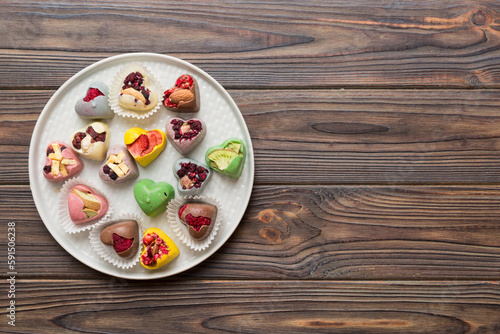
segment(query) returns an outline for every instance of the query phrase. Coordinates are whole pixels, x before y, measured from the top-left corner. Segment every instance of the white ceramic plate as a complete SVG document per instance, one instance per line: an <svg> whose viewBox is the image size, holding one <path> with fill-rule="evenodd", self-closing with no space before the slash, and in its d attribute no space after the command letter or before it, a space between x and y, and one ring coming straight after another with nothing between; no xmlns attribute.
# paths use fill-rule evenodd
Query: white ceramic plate
<svg viewBox="0 0 500 334"><path fill-rule="evenodd" d="M99 61L76 74L59 88L46 105L37 122L31 140L29 158L30 185L35 203L42 220L53 237L67 252L86 265L101 272L120 278L145 280L170 276L192 268L206 259L215 252L227 241L238 225L247 207L252 191L254 176L254 163L252 143L247 127L239 109L225 89L215 80L199 68L182 60L165 55L146 53L132 53L112 57ZM224 215L220 230L208 249L201 252L192 250L177 239L168 222L166 213L154 218L147 217L139 207L133 196L134 181L122 186L108 185L100 180L98 173L101 162L83 159L85 166L79 177L88 180L97 185L107 196L113 207L112 219L124 213L133 213L141 216L146 227L159 227L175 240L180 250L180 256L159 270L146 270L139 264L130 269L120 269L106 262L95 253L89 241L89 231L72 234L65 233L58 221L58 200L61 184L48 182L42 174L47 144L58 139L69 144L72 133L91 122L78 117L74 109L75 102L84 96L90 84L95 81L101 81L109 85L119 70L127 63L139 62L153 72L164 90L171 87L179 76L186 73L193 75L198 81L201 99L200 111L195 114L174 114L163 107L148 119L142 120L127 118L116 115L112 120L106 121L111 128L111 145L119 144L123 145L123 135L128 128L138 126L148 130L157 128L164 131L168 119L174 116L185 117L195 117L205 120L207 127L207 135L200 145L188 156L199 161L204 161L204 154L209 147L220 144L229 137L237 137L243 140L247 147L247 158L242 176L237 181L216 173L202 194L217 198L223 207ZM140 175L138 179L149 178L157 182L164 181L176 186L176 179L172 172L172 164L181 156L168 142L165 150L147 167L139 167Z"/></svg>

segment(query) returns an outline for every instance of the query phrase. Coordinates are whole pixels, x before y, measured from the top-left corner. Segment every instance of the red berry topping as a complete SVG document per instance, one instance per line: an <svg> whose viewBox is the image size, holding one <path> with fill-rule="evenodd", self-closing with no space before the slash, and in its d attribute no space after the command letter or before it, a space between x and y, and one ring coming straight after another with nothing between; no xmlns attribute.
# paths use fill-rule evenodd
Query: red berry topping
<svg viewBox="0 0 500 334"><path fill-rule="evenodd" d="M189 213L186 217L186 223L191 226L198 232L201 230L202 226L207 226L211 224L211 219L207 217L196 217Z"/></svg>
<svg viewBox="0 0 500 334"><path fill-rule="evenodd" d="M89 126L86 131L93 139L94 141L99 142L104 142L106 139L106 132L98 133L94 130L92 126Z"/></svg>
<svg viewBox="0 0 500 334"><path fill-rule="evenodd" d="M146 100L146 105L150 104L149 96L151 91L148 89L144 87L144 77L141 73L137 71L138 72L133 72L128 75L123 82L124 84L122 87L122 89L132 88L138 91L140 91Z"/></svg>
<svg viewBox="0 0 500 334"><path fill-rule="evenodd" d="M184 204L178 211L179 219L186 208L187 208L188 204Z"/></svg>
<svg viewBox="0 0 500 334"><path fill-rule="evenodd" d="M177 171L177 176L181 179L186 176L190 179L192 183L192 187L186 188L183 183L183 189L200 188L202 183L206 180L207 176L208 176L209 170L201 166L197 166L195 163L189 162L180 163L180 167Z"/></svg>
<svg viewBox="0 0 500 334"><path fill-rule="evenodd" d="M131 248L133 243L134 239L130 239L123 237L122 237L115 233L113 233L113 246L114 250L118 253L121 253Z"/></svg>
<svg viewBox="0 0 500 334"><path fill-rule="evenodd" d="M90 88L87 93L87 94L83 99L83 101L88 102L92 101L94 99L99 96L104 96L104 95L99 89L95 88Z"/></svg>
<svg viewBox="0 0 500 334"><path fill-rule="evenodd" d="M174 132L174 138L179 141L186 140L191 140L199 134L203 129L201 121L197 120L190 120L186 122L182 120L178 119L173 119L170 123L172 124L172 128Z"/></svg>
<svg viewBox="0 0 500 334"><path fill-rule="evenodd" d="M73 147L78 150L81 149L81 142L87 135L86 133L82 132L77 132L74 136L72 143Z"/></svg>

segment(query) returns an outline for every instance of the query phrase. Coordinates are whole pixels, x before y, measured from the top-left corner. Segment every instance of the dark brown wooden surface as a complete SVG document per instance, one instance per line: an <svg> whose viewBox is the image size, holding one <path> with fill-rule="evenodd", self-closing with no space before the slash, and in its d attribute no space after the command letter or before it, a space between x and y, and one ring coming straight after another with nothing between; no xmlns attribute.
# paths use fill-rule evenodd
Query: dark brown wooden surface
<svg viewBox="0 0 500 334"><path fill-rule="evenodd" d="M130 1L42 2L0 1L0 220L5 231L0 234L1 289L0 332L39 333L204 333L500 333L500 3L493 1L438 0L410 1L317 1L192 1L139 3ZM202 68L226 88L240 108L252 137L256 165L255 184L249 206L238 228L226 244L205 262L179 275L154 281L137 281L114 278L90 269L64 251L47 231L36 210L29 187L28 158L30 135L44 106L59 86L84 67L109 56L129 52L155 52L182 58ZM16 327L8 326L7 222L16 222Z"/></svg>

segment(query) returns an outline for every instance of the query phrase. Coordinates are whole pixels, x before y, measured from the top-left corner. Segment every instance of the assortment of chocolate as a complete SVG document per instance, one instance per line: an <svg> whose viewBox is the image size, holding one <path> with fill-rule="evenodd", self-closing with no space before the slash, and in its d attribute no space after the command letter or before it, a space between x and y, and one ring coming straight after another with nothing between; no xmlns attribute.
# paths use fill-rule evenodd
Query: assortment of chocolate
<svg viewBox="0 0 500 334"><path fill-rule="evenodd" d="M124 144L110 147L110 127L101 119L112 119L115 113L110 107L108 100L110 92L106 84L98 81L89 85L85 94L76 101L75 110L79 117L94 120L73 133L68 144L58 141L51 142L46 150L43 174L49 182L63 182L79 174L85 166L78 156L102 162L98 174L102 181L111 185L129 182L137 178L140 172L136 163L144 168L158 157L165 147L167 139L182 156L187 156L202 142L207 131L205 122L197 118L186 119L174 117L167 120L166 133L158 129L147 130L137 127L130 128L124 135ZM100 243L111 247L119 258L131 259L138 256L142 266L147 269L157 269L179 256L179 250L171 238L158 228L150 228L145 231L141 240L139 223L132 219L108 222L100 232ZM190 196L201 194L212 176L214 170L232 178L240 177L245 160L246 149L242 140L231 138L220 145L209 149L205 153L206 164L187 157L179 159L173 164L173 173L178 180L177 188L179 195ZM68 193L67 208L71 221L77 225L97 222L104 217L109 207L106 197L84 184L76 184ZM158 94L151 87L146 73L138 70L129 73L122 81L120 91L116 99L121 107L138 112L152 109L158 102ZM178 220L186 229L189 236L196 241L205 240L213 230L219 210L217 206L203 201L182 203L177 209ZM167 206L175 196L175 189L169 183L143 179L135 184L133 194L139 206L145 214L153 218L164 212ZM200 111L200 100L198 83L192 75L185 74L178 77L172 87L163 92L163 104L167 110L187 113ZM142 241L142 251L138 250Z"/></svg>

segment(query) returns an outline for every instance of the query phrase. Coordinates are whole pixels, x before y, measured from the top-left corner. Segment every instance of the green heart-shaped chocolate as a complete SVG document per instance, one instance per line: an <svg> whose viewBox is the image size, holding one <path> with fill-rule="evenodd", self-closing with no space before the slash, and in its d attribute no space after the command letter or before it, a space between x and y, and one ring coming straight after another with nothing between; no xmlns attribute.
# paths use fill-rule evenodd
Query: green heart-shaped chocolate
<svg viewBox="0 0 500 334"><path fill-rule="evenodd" d="M242 140L235 138L230 138L222 143L222 145L214 146L208 149L205 155L206 164L216 171L232 178L239 178L241 175L244 167L246 156L246 146Z"/></svg>
<svg viewBox="0 0 500 334"><path fill-rule="evenodd" d="M173 186L165 182L155 182L149 179L141 179L134 187L134 197L141 208L149 217L155 217L165 211L168 204L175 196L175 191Z"/></svg>

